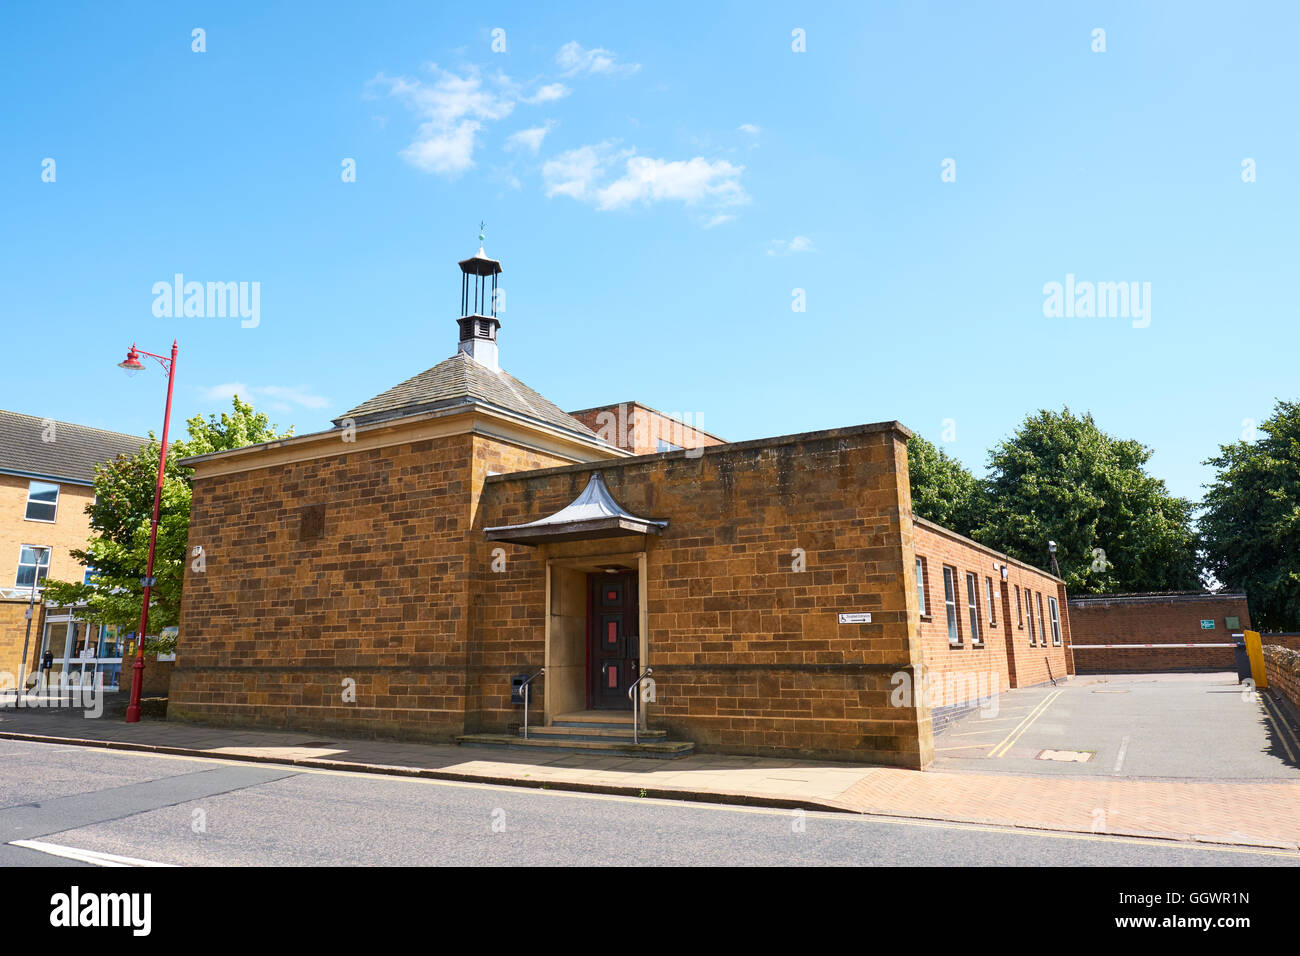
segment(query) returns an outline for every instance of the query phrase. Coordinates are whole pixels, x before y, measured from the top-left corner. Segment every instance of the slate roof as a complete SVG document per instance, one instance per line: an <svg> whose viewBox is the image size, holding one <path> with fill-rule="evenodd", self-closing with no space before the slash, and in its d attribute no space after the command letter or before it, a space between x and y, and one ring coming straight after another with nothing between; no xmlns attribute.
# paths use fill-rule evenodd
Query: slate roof
<svg viewBox="0 0 1300 956"><path fill-rule="evenodd" d="M93 465L107 461L121 454L135 454L148 439L64 422L54 422L54 441L43 441L49 420L0 409L0 472L90 484L94 478Z"/></svg>
<svg viewBox="0 0 1300 956"><path fill-rule="evenodd" d="M504 371L494 371L459 351L454 356L357 406L333 421L338 426L347 418L363 424L464 405L480 404L505 410L592 439L600 440L591 429L559 408L541 395Z"/></svg>

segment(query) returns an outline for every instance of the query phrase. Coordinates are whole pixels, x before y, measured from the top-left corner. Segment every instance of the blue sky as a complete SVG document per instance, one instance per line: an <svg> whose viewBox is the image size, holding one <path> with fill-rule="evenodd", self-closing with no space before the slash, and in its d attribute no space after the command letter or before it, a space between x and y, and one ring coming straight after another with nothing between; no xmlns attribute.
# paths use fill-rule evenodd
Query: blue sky
<svg viewBox="0 0 1300 956"><path fill-rule="evenodd" d="M0 52L7 80L0 136L0 284L9 354L0 407L133 433L159 429L165 384L158 369L129 380L114 366L131 342L158 353L180 339L175 420L224 408L233 385L281 424L305 432L455 352L460 259L474 252L485 219L488 253L504 261L501 366L568 409L631 399L695 417L702 427L734 441L897 418L981 472L987 449L1038 407L1091 410L1103 428L1155 448L1151 469L1180 494L1199 498L1204 459L1296 391L1297 171L1298 8L1289 4L1102 3L660 4L656 6L428 3L5 5ZM257 327L230 317L156 317L153 287L181 272L187 280L259 283ZM1045 284L1074 281L1150 283L1149 319L1044 315ZM1243 160L1254 160L1256 182L1243 182Z"/></svg>

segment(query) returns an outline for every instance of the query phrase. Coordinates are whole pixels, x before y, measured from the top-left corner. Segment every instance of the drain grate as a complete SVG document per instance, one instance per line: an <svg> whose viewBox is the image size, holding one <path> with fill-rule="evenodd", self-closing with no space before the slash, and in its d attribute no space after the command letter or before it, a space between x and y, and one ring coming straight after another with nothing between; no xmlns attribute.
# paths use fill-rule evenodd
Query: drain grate
<svg viewBox="0 0 1300 956"><path fill-rule="evenodd" d="M1062 762L1086 762L1094 756L1094 752L1088 752L1064 750L1043 750L1038 754L1036 759L1057 761Z"/></svg>

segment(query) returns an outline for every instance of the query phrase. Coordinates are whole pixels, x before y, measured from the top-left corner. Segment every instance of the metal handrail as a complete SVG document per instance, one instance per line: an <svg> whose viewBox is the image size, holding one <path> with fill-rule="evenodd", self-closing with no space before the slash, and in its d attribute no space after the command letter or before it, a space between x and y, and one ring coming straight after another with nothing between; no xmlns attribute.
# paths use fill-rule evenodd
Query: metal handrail
<svg viewBox="0 0 1300 956"><path fill-rule="evenodd" d="M523 695L524 709L523 735L524 739L528 739L528 721L529 715L530 683L537 677L541 676L546 672L544 667L537 672L529 677L521 684L520 689Z"/></svg>
<svg viewBox="0 0 1300 956"><path fill-rule="evenodd" d="M653 668L647 667L645 671L633 682L628 689L628 696L633 704L634 720L634 745L639 745L639 694L635 693L644 679L653 673Z"/></svg>

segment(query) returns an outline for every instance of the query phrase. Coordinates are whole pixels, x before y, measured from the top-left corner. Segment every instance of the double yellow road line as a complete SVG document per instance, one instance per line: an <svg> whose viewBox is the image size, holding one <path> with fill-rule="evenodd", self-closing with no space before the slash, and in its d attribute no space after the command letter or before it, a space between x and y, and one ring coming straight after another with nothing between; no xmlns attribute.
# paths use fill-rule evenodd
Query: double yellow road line
<svg viewBox="0 0 1300 956"><path fill-rule="evenodd" d="M1004 756L1029 727L1042 715L1055 699L1063 693L1063 689L1058 689L1048 695L1000 742L986 755L989 759Z"/></svg>

